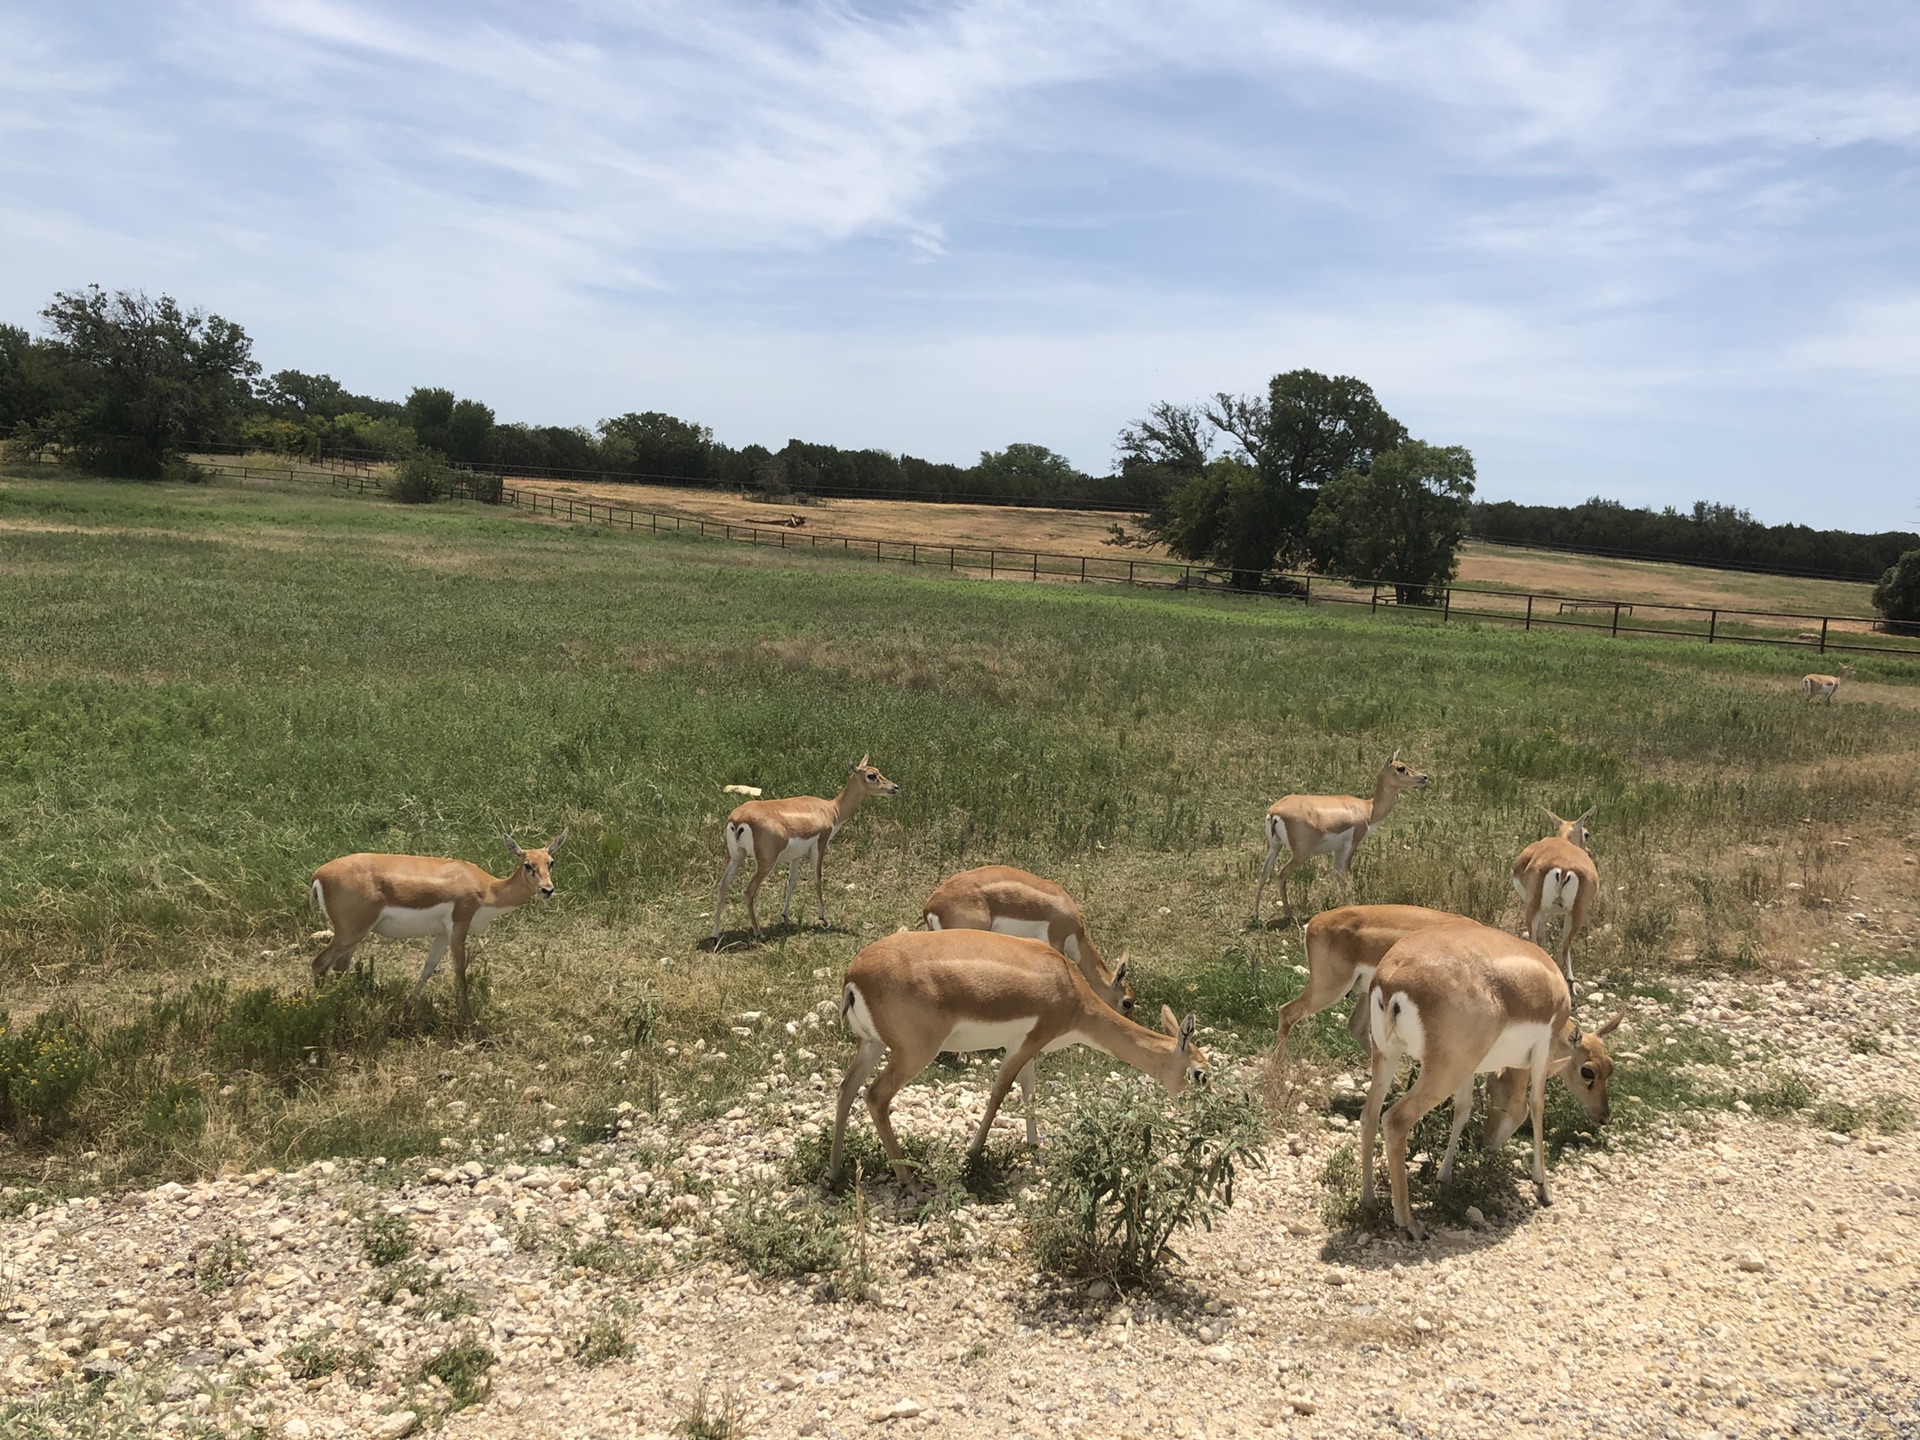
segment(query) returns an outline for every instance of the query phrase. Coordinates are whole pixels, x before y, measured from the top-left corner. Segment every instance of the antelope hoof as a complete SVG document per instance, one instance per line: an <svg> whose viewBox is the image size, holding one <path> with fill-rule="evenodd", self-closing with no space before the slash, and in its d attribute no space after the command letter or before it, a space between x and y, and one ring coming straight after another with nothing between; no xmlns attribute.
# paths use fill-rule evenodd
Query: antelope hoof
<svg viewBox="0 0 1920 1440"><path fill-rule="evenodd" d="M1401 1222L1402 1226L1407 1232L1412 1240L1418 1243L1422 1243L1427 1239L1423 1226L1410 1215Z"/></svg>
<svg viewBox="0 0 1920 1440"><path fill-rule="evenodd" d="M1538 1206L1547 1207L1552 1203L1545 1183L1536 1182L1533 1186L1534 1193Z"/></svg>

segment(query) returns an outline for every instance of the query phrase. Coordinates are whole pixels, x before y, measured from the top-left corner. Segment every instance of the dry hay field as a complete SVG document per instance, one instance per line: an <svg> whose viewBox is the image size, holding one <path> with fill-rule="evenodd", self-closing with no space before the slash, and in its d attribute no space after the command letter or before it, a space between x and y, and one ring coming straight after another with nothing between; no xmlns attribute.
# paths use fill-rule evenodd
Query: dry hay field
<svg viewBox="0 0 1920 1440"><path fill-rule="evenodd" d="M1197 594L981 583L841 557L551 523L471 504L407 507L298 484L129 485L0 475L0 847L0 1435L471 1436L1300 1435L1838 1435L1907 1433L1920 1419L1917 779L1920 666L1872 657L1832 709L1800 704L1795 653L1457 625L1444 629ZM1048 1057L1039 1154L1011 1109L978 1173L959 1162L991 1072L979 1060L938 1063L895 1106L932 1198L892 1184L860 1119L858 1188L821 1185L822 1133L850 1046L835 1017L839 974L863 944L910 923L943 875L996 860L1061 878L1110 955L1129 949L1142 1007L1199 1013L1221 1103L1250 1106L1261 1134L1214 1229L1186 1231L1151 1282L1068 1273L1046 1257L1082 1115L1160 1103L1089 1051ZM1508 864L1545 821L1590 806L1604 900L1576 951L1587 1024L1621 1011L1612 1121L1595 1131L1556 1085L1548 1122L1555 1205L1538 1210L1520 1181L1524 1147L1469 1151L1453 1188L1435 1183L1433 1131L1419 1131L1414 1199L1435 1233L1418 1245L1355 1204L1353 1134L1363 1067L1337 1006L1270 1054L1276 1007L1302 987L1298 929L1248 920L1265 806L1282 793L1363 788L1392 749L1434 776L1359 852L1353 898L1431 904L1512 926ZM457 855L504 872L503 831L537 842L566 826L554 900L503 919L477 950L473 1023L454 1016L444 972L414 1012L402 1004L425 944L369 941L360 970L315 992L307 879L320 862L355 849ZM708 949L727 783L828 794L862 751L903 787L850 822L828 861L830 927L776 923L754 944L737 905ZM1309 907L1348 897L1319 866Z"/></svg>
<svg viewBox="0 0 1920 1440"><path fill-rule="evenodd" d="M793 516L806 519L805 530L901 543L982 545L1076 555L1167 558L1161 548L1117 550L1105 544L1115 523L1137 531L1136 516L1022 507L847 499L813 499L804 505L785 505L731 492L710 492L673 487L510 478L509 485L530 494L554 495L741 525L772 526ZM1471 543L1463 548L1458 585L1660 605L1779 611L1816 615L1871 617L1870 584L1749 574L1664 563L1609 559Z"/></svg>

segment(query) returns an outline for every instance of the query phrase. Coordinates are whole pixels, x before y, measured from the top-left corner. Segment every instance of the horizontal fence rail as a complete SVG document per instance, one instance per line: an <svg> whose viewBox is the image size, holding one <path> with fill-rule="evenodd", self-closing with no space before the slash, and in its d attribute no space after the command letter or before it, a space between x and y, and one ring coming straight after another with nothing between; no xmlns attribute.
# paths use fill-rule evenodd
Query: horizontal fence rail
<svg viewBox="0 0 1920 1440"><path fill-rule="evenodd" d="M1527 631L1573 629L1623 635L1795 648L1823 655L1920 656L1920 645L1903 644L1871 616L1840 616L1623 600L1454 585L1431 591L1431 603L1403 603L1395 582L1349 582L1312 574L1250 575L1207 565L1147 558L1086 555L960 543L951 544L829 534L786 523L750 524L613 505L600 501L502 487L497 500L462 478L453 484L453 498L485 500L537 517L653 534L694 534L785 550L832 551L973 576L1040 583L1109 584L1350 607L1443 625L1458 619L1517 624ZM206 455L195 462L231 478L321 481L357 493L386 493L387 484L371 464L329 460L299 466Z"/></svg>

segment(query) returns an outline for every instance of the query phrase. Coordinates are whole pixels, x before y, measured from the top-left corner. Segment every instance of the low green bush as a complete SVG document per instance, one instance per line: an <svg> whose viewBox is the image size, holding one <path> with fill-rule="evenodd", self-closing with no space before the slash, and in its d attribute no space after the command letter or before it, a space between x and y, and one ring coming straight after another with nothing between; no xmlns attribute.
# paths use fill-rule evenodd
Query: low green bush
<svg viewBox="0 0 1920 1440"><path fill-rule="evenodd" d="M84 1037L64 1016L46 1012L18 1030L5 1015L0 1015L0 1114L9 1125L29 1122L45 1133L58 1127L67 1117L96 1068Z"/></svg>
<svg viewBox="0 0 1920 1440"><path fill-rule="evenodd" d="M749 1189L722 1220L723 1235L729 1247L754 1273L766 1276L789 1277L834 1270L844 1260L847 1248L840 1216L806 1195Z"/></svg>
<svg viewBox="0 0 1920 1440"><path fill-rule="evenodd" d="M440 456L429 450L409 455L397 466L389 486L389 492L393 499L405 504L430 504L450 495L456 475Z"/></svg>
<svg viewBox="0 0 1920 1440"><path fill-rule="evenodd" d="M1264 1128L1258 1108L1249 1093L1229 1088L1203 1089L1176 1100L1131 1081L1110 1082L1081 1095L1066 1124L1055 1133L1043 1163L1044 1184L1027 1204L1026 1225L1033 1250L1045 1269L1073 1277L1095 1276L1122 1283L1148 1281L1172 1251L1171 1242L1180 1231L1195 1225L1210 1229L1212 1220L1231 1206L1236 1167L1257 1160L1263 1150Z"/></svg>

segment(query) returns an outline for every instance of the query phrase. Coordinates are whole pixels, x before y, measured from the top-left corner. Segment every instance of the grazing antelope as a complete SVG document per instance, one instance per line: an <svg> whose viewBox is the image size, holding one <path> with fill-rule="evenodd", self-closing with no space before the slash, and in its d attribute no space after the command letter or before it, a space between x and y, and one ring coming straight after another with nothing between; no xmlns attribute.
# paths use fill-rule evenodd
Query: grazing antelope
<svg viewBox="0 0 1920 1440"><path fill-rule="evenodd" d="M1291 1030L1306 1018L1330 1006L1355 990L1360 996L1349 1019L1349 1031L1363 1050L1369 1046L1366 992L1384 955L1406 934L1438 926L1473 922L1462 916L1418 906L1396 905L1359 905L1319 912L1305 926L1305 948L1309 973L1305 990L1280 1008L1276 1045L1284 1048Z"/></svg>
<svg viewBox="0 0 1920 1440"><path fill-rule="evenodd" d="M829 1167L829 1179L838 1179L843 1161L846 1124L853 1099L887 1052L887 1063L868 1089L866 1104L897 1176L909 1185L915 1182L889 1118L895 1094L943 1052L1006 1050L969 1148L970 1158L983 1152L991 1126L1012 1084L1041 1053L1086 1044L1159 1080L1169 1093L1178 1094L1206 1077L1207 1063L1193 1039L1198 1017L1177 1022L1171 1010L1162 1006L1163 1034L1140 1026L1108 1007L1063 956L1038 940L979 931L900 932L869 945L856 956L843 979L841 1010L859 1046L840 1086Z"/></svg>
<svg viewBox="0 0 1920 1440"><path fill-rule="evenodd" d="M986 930L1045 941L1075 965L1102 999L1125 1015L1132 1011L1134 1000L1125 958L1111 971L1088 933L1078 907L1063 886L1013 867L987 866L956 873L940 884L925 903L924 914L928 931L963 929Z"/></svg>
<svg viewBox="0 0 1920 1440"><path fill-rule="evenodd" d="M1586 821L1595 811L1593 806L1573 821L1564 820L1549 809L1545 811L1558 828L1558 835L1537 840L1523 850L1512 866L1512 885L1522 904L1522 931L1537 945L1545 947L1549 926L1556 916L1565 920L1557 956L1570 988L1574 983L1570 956L1571 942L1584 925L1599 890L1597 867L1587 847Z"/></svg>
<svg viewBox="0 0 1920 1440"><path fill-rule="evenodd" d="M1087 932L1077 905L1061 886L1025 871L1005 866L988 866L961 872L944 881L929 898L923 911L928 930L986 930L1045 941L1077 967L1097 996L1123 1015L1131 1015L1135 1002L1124 956L1111 972ZM1038 1144L1037 1120L1033 1105L1038 1077L1032 1064L1018 1076L1030 1144Z"/></svg>
<svg viewBox="0 0 1920 1440"><path fill-rule="evenodd" d="M1399 762L1396 750L1379 772L1373 797L1290 795L1272 804L1264 821L1269 845L1256 890L1253 918L1258 922L1262 895L1283 842L1290 856L1279 877L1284 907L1291 914L1288 876L1316 855L1331 854L1336 875L1346 878L1354 852L1372 829L1384 821L1403 790L1425 787L1430 777Z"/></svg>
<svg viewBox="0 0 1920 1440"><path fill-rule="evenodd" d="M1801 685L1804 700L1810 703L1817 694L1829 707L1837 691L1843 683L1853 678L1854 668L1851 664L1841 664L1839 675L1811 674L1804 676Z"/></svg>
<svg viewBox="0 0 1920 1440"><path fill-rule="evenodd" d="M451 946L458 1008L463 1019L470 1018L466 972L468 936L483 936L495 918L535 898L550 899L554 891L551 863L570 832L564 830L544 847L525 851L510 834L504 837L506 848L520 863L511 875L496 878L476 865L457 859L362 853L338 858L317 869L311 882L312 898L332 927L333 936L311 964L316 986L329 970L346 971L355 948L371 933L390 939L434 937L423 969L406 1001L411 1007Z"/></svg>
<svg viewBox="0 0 1920 1440"><path fill-rule="evenodd" d="M870 795L898 795L900 787L883 776L864 754L859 762L850 765L848 779L834 800L810 796L771 800L754 799L735 808L727 819L724 836L727 859L720 882L712 938L716 946L721 939L721 922L729 890L743 861L751 854L757 866L747 885L746 896L752 935L761 936L755 903L758 891L779 862L790 862L782 921L792 923L792 905L801 863L811 857L820 926L827 926L822 875L824 856L830 841ZM731 793L742 793L747 787L728 787Z"/></svg>
<svg viewBox="0 0 1920 1440"><path fill-rule="evenodd" d="M1571 991L1550 956L1530 942L1483 925L1470 923L1413 932L1396 944L1380 962L1368 1000L1373 1067L1360 1136L1362 1203L1373 1200L1373 1149L1384 1099L1404 1057L1420 1061L1418 1078L1385 1117L1386 1155L1395 1221L1420 1240L1424 1232L1410 1211L1406 1163L1407 1137L1423 1114L1451 1095L1454 1103L1452 1138L1441 1171L1442 1181L1450 1180L1452 1160L1472 1106L1476 1073L1520 1069L1531 1088L1530 1111L1534 1132L1533 1183L1538 1203L1550 1204L1545 1177L1543 1112L1546 1075L1570 1055L1583 1037L1571 1021Z"/></svg>
<svg viewBox="0 0 1920 1440"><path fill-rule="evenodd" d="M1577 1033L1565 1058L1550 1064L1549 1078L1559 1074L1593 1125L1604 1125L1610 1118L1609 1084L1615 1067L1604 1041L1623 1023L1625 1012L1619 1013L1592 1032ZM1525 1070L1514 1068L1499 1072L1488 1081L1485 1092L1486 1110L1482 1134L1482 1144L1491 1150L1505 1145L1527 1117L1522 1107L1528 1076Z"/></svg>

